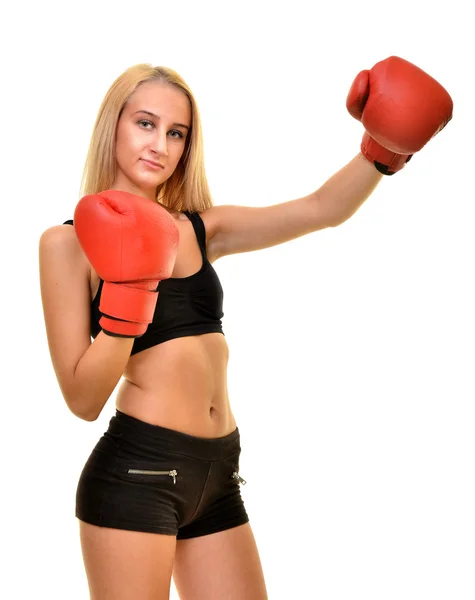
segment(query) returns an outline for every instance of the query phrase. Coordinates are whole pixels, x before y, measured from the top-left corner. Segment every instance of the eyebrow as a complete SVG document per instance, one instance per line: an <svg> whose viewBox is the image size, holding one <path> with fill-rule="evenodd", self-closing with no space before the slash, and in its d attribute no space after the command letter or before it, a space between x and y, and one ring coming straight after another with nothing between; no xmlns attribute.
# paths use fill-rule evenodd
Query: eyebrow
<svg viewBox="0 0 475 600"><path fill-rule="evenodd" d="M145 110L139 110L132 114L143 113L149 115L156 118L157 119L159 119L159 116L149 111ZM181 127L186 129L189 130L189 126L179 123L173 123L172 126L175 127Z"/></svg>

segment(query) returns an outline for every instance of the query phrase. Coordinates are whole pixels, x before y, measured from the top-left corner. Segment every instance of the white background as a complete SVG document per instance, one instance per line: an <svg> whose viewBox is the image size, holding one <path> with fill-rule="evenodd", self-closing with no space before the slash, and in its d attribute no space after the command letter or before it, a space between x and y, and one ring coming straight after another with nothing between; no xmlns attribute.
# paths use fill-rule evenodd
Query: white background
<svg viewBox="0 0 475 600"><path fill-rule="evenodd" d="M215 203L265 206L313 192L358 152L363 127L346 113L345 98L355 74L394 53L413 62L442 82L454 99L454 119L402 172L384 180L367 202L346 224L268 250L225 258L215 265L225 290L225 332L231 350L229 387L243 443L241 473L248 482L242 491L258 542L271 600L305 599L338 600L472 600L475 596L474 373L473 209L473 31L461 2L285 2L96 2L29 2L1 9L1 143L2 189L3 358L1 438L1 542L3 557L0 597L12 599L85 600L88 595L74 510L76 484L83 465L115 410L112 397L95 423L83 422L69 413L55 380L46 343L38 280L38 238L45 229L72 217L91 130L102 98L115 77L138 61L169 66L180 72L196 94L203 121L207 172Z"/></svg>

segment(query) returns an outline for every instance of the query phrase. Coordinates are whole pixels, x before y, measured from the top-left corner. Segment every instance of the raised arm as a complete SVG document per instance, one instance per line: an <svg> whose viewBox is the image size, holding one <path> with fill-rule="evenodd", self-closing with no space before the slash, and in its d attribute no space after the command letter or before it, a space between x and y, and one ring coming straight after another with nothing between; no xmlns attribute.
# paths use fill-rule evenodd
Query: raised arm
<svg viewBox="0 0 475 600"><path fill-rule="evenodd" d="M307 196L287 202L260 208L236 206L219 206L208 209L203 215L208 235L208 252L212 259L229 254L266 248L324 228L337 226L351 217L371 194L384 175L393 175L402 169L415 154L452 119L453 102L449 94L435 79L411 63L398 57L390 57L378 63L370 70L360 71L351 87L347 99L347 108L352 116L362 122L365 130L358 155L318 189Z"/></svg>
<svg viewBox="0 0 475 600"><path fill-rule="evenodd" d="M251 207L228 205L211 207L203 214L209 239L208 254L214 260L225 255L262 249L286 242L322 229L339 225L351 217L371 194L383 177L360 153L329 179L316 191L304 197L286 202L264 207Z"/></svg>

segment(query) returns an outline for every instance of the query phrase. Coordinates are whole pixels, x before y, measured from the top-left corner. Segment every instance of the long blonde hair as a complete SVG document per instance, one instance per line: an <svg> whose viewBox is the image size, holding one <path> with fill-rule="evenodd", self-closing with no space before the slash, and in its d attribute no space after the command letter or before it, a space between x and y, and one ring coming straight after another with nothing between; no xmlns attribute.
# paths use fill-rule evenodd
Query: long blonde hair
<svg viewBox="0 0 475 600"><path fill-rule="evenodd" d="M191 129L187 137L184 152L172 176L165 182L157 187L157 201L174 210L201 211L213 205L205 171L201 122L198 107L190 88L178 73L169 68L161 66L154 67L149 64L138 64L125 70L113 83L104 97L95 122L81 181L81 196L100 192L110 188L116 176L117 166L115 153L117 125L122 111L129 98L141 83L152 81L157 81L172 85L183 91L189 99L192 113Z"/></svg>

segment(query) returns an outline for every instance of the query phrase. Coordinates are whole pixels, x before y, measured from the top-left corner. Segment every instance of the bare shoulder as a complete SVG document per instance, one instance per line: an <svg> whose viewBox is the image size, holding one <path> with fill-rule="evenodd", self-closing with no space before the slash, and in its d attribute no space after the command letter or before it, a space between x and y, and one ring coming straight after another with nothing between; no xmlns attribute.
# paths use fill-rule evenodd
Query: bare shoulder
<svg viewBox="0 0 475 600"><path fill-rule="evenodd" d="M258 245L254 248L249 243L247 247L245 241L240 243L233 243L233 237L239 241L249 232L251 224L256 224L256 214L266 209L235 205L219 205L210 207L200 213L205 225L208 257L211 262L229 254L257 249ZM255 236L260 238L260 232Z"/></svg>
<svg viewBox="0 0 475 600"><path fill-rule="evenodd" d="M57 225L49 228L42 233L39 242L39 260L41 289L43 300L49 305L53 296L58 292L63 295L68 290L73 290L77 294L78 290L85 291L89 296L89 288L91 269L77 238L74 227L70 225ZM45 305L45 314L49 311Z"/></svg>
<svg viewBox="0 0 475 600"><path fill-rule="evenodd" d="M45 230L42 234L39 241L40 255L44 257L58 253L66 254L71 258L75 257L78 259L85 258L76 235L75 228L70 225L55 225Z"/></svg>
<svg viewBox="0 0 475 600"><path fill-rule="evenodd" d="M220 230L220 224L224 215L226 214L228 206L213 206L200 212L199 212L204 224L206 233L207 255L211 263L218 259L221 255L218 244L216 242L216 237Z"/></svg>
<svg viewBox="0 0 475 600"><path fill-rule="evenodd" d="M207 241L211 240L217 232L219 225L220 214L222 211L223 206L213 206L200 212L199 213L202 219L205 226L207 237Z"/></svg>
<svg viewBox="0 0 475 600"><path fill-rule="evenodd" d="M90 282L92 268L79 243L75 229L72 225L65 225L55 225L45 230L40 237L39 244L40 262L46 265L50 264L62 265L66 267L70 266L84 275L85 273Z"/></svg>

